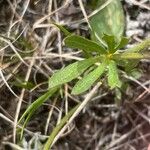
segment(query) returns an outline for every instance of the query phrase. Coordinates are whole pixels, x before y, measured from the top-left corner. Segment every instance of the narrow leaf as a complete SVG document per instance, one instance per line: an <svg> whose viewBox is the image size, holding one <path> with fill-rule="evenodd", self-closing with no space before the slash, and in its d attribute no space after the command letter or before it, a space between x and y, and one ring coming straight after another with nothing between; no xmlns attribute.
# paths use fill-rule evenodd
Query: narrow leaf
<svg viewBox="0 0 150 150"><path fill-rule="evenodd" d="M67 115L63 117L59 124L54 128L47 141L45 145L44 144L44 149L42 150L50 150L53 142L56 136L63 127L74 113L76 110L80 105L79 103L78 105L74 107L74 108L69 111Z"/></svg>
<svg viewBox="0 0 150 150"><path fill-rule="evenodd" d="M74 79L78 77L81 74L89 67L93 64L97 62L99 58L100 57L94 57L96 58L91 58L76 62L71 64L55 73L53 75L49 80L49 87L51 88L56 86L59 85L69 82Z"/></svg>
<svg viewBox="0 0 150 150"><path fill-rule="evenodd" d="M24 129L31 118L33 114L33 111L29 112L29 113L26 118L22 126L21 132L20 135L20 139L24 138L23 137Z"/></svg>
<svg viewBox="0 0 150 150"><path fill-rule="evenodd" d="M75 86L73 87L72 94L75 94L76 95L84 92L90 88L99 77L100 79L100 77L103 73L105 69L105 66L107 66L103 63L94 70L87 75L77 82Z"/></svg>
<svg viewBox="0 0 150 150"><path fill-rule="evenodd" d="M115 48L115 43L116 45L115 41L115 37L112 35L104 34L104 36L102 38L106 43L108 47L108 49L110 53L114 53L116 51Z"/></svg>
<svg viewBox="0 0 150 150"><path fill-rule="evenodd" d="M81 50L89 52L96 52L100 54L106 54L107 52L103 47L92 41L88 39L84 38L80 36L75 35L71 35L71 36L66 37L64 41L65 45L71 48L81 49Z"/></svg>
<svg viewBox="0 0 150 150"><path fill-rule="evenodd" d="M138 52L143 50L149 47L150 47L150 38L148 39L147 39L140 43L135 45L135 46L126 50L126 51L131 52Z"/></svg>
<svg viewBox="0 0 150 150"><path fill-rule="evenodd" d="M67 30L65 29L67 28L65 28L61 25L54 23L53 24L63 32L65 36L68 36L72 34L73 33L71 33Z"/></svg>
<svg viewBox="0 0 150 150"><path fill-rule="evenodd" d="M124 65L125 69L126 74L127 73L131 73L132 70L138 65L139 61L138 59L135 60L133 59L129 61L126 61L128 62Z"/></svg>
<svg viewBox="0 0 150 150"><path fill-rule="evenodd" d="M129 40L130 39L126 37L122 37L120 42L119 43L116 47L115 49L117 50L122 48L128 44Z"/></svg>
<svg viewBox="0 0 150 150"><path fill-rule="evenodd" d="M123 59L132 59L130 60L134 59L137 59L150 58L150 56L145 54L139 53L129 52L125 52L121 54L118 54L114 55L114 58Z"/></svg>
<svg viewBox="0 0 150 150"><path fill-rule="evenodd" d="M14 81L10 83L12 84L12 85L23 88L25 89L30 90L35 86L32 82L22 81Z"/></svg>
<svg viewBox="0 0 150 150"><path fill-rule="evenodd" d="M120 87L121 85L121 83L119 79L118 74L117 66L115 62L116 61L111 60L109 63L108 70L108 84L111 88L112 89L116 87Z"/></svg>
<svg viewBox="0 0 150 150"><path fill-rule="evenodd" d="M33 116L33 114L45 101L55 93L58 89L58 87L54 87L56 88L49 89L45 94L41 96L31 104L23 114L18 122L19 123L26 117L30 114L30 118L32 113Z"/></svg>

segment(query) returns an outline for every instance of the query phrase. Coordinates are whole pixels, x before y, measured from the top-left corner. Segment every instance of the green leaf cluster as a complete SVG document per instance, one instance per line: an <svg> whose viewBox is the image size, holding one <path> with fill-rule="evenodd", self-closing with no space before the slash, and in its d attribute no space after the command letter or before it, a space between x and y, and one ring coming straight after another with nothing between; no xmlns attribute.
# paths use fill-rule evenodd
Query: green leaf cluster
<svg viewBox="0 0 150 150"><path fill-rule="evenodd" d="M92 87L96 82L102 81L102 78L107 79L108 86L112 89L118 90L122 85L119 66L123 67L126 72L131 71L138 63L140 59L145 58L150 58L149 54L142 51L150 46L150 38L138 44L132 48L119 51L128 44L129 40L128 38L122 36L124 31L125 24L124 15L120 0L113 0L104 8L88 19L91 27L91 40L78 35L75 35L71 33L62 26L55 23L52 24L60 29L66 37L64 40L64 45L73 49L78 49L82 50L87 57L83 60L75 62L56 72L49 78L49 90L45 94L41 96L31 104L21 117L19 123L23 122L23 126L22 133L25 126L37 109L48 99L55 93L59 90L60 86L80 77L81 77L75 84L73 88L71 93L75 95L80 94L86 91ZM51 148L54 139L63 126L64 126L76 110L80 104L79 104L71 110L69 112L60 122L54 129L48 139L44 147L44 150L47 150ZM105 0L92 0L93 7L97 8L108 2ZM12 83L16 86L22 87L28 89L30 89L34 86L30 83L22 83L24 84Z"/></svg>
<svg viewBox="0 0 150 150"><path fill-rule="evenodd" d="M125 68L125 70L131 70L136 66L140 59L144 58L148 58L150 57L149 53L142 52L140 51L150 46L150 38L138 44L132 48L119 51L126 46L129 41L129 39L125 37L121 37L118 41L118 38L113 35L103 34L102 43L96 42L85 38L81 36L75 35L66 30L63 26L57 25L58 28L63 31L66 36L67 36L64 40L64 44L68 47L75 49L83 50L84 53L89 55L85 60L77 61L58 71L53 74L49 79L49 90L29 106L20 119L19 123L24 120L23 128L22 133L25 126L37 109L49 98L55 93L57 92L60 86L69 82L81 76L82 78L77 81L74 86L72 90L72 94L80 94L88 90L95 82L99 82L103 78L107 78L107 82L110 89L120 88L122 84L120 78L120 70L118 66L121 66ZM52 144L53 140L60 130L72 115L79 105L73 109L63 118L58 126L54 129L45 146L45 150L49 148Z"/></svg>
<svg viewBox="0 0 150 150"><path fill-rule="evenodd" d="M76 94L74 95L80 94L88 90L96 81L100 81L100 78L105 77L107 77L109 87L112 89L117 87L119 88L121 87L121 83L119 74L120 70L118 69L118 65L121 64L125 67L129 66L130 64L124 62L130 62L131 59L136 59L137 63L140 59L150 56L148 54L144 54L140 52L139 48L143 49L143 44L141 43L139 44L138 49L137 51L132 49L129 49L121 51L119 50L123 48L128 44L129 40L129 39L125 37L121 37L118 41L117 37L113 36L114 35L103 34L103 35L102 39L105 44L100 44L93 41L85 38L81 36L75 35L70 33L64 40L64 44L68 47L75 49L78 49L83 50L84 53L88 54L89 57L81 61L78 61L69 65L66 67L58 71L52 75L49 80L49 86L50 88L67 83L79 77L79 76L83 76L82 77L79 81L77 81L72 90L72 94ZM84 73L84 72L89 69L91 71L87 73L89 74ZM60 31L63 27L61 26Z"/></svg>

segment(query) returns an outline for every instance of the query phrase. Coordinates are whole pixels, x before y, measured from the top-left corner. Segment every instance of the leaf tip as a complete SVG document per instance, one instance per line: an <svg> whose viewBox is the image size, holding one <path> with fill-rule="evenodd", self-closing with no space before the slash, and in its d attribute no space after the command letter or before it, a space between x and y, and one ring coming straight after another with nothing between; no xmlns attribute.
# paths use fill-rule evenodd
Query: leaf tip
<svg viewBox="0 0 150 150"><path fill-rule="evenodd" d="M73 88L71 92L71 95L77 95L81 93L79 92L75 89Z"/></svg>

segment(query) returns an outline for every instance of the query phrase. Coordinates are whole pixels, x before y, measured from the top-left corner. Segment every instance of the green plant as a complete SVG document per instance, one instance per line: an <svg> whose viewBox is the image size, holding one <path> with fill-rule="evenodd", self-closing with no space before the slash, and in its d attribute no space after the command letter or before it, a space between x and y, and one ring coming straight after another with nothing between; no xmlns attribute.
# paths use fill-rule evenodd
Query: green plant
<svg viewBox="0 0 150 150"><path fill-rule="evenodd" d="M85 59L80 61L75 62L60 70L53 74L49 79L49 88L48 92L43 95L30 105L24 113L18 123L24 121L22 132L25 126L37 109L50 97L57 92L62 85L67 83L81 76L83 77L75 83L71 93L75 95L81 94L89 89L97 82L104 82L107 78L108 88L113 89L119 93L119 89L122 85L124 81L122 72L127 73L133 69L134 70L140 59L145 58L150 58L148 52L142 51L150 46L150 38L144 41L129 49L121 50L123 48L128 44L129 40L128 38L122 36L124 31L124 18L122 9L119 0L115 0L110 6L109 4L106 8L109 10L103 10L103 13L95 15L93 19L90 17L90 24L92 28L91 35L92 40L87 39L81 36L75 35L66 30L63 26L54 23L54 25L58 27L64 34L66 37L64 41L65 46L75 49L79 49L83 51ZM55 139L57 135L64 126L68 121L75 113L81 105L83 103L79 103L79 104L70 110L67 115L63 117L58 125L54 128L47 141L44 147L44 150L47 150L51 148ZM115 16L120 15L119 17L123 21L118 21L117 24L110 25L106 18L102 21L97 21L102 19L104 16L108 16L107 13L112 10L115 10L113 4L119 11L115 12ZM110 21L115 22L113 18L117 18L115 17L109 16ZM79 109L79 113L86 104L84 103L83 107ZM97 22L102 24L100 25L96 24ZM110 13L114 15L114 13Z"/></svg>
<svg viewBox="0 0 150 150"><path fill-rule="evenodd" d="M53 74L53 75L49 80L49 88L52 88L56 86L61 86L61 85L71 81L81 75L87 70L89 69L90 71L89 73L83 76L83 78L78 81L75 85L72 90L72 94L80 94L84 92L90 88L97 80L98 83L103 74L105 79L107 76L107 78L110 89L114 89L115 88L119 93L121 92L117 89L120 88L123 81L124 80L120 80L120 74L123 70L120 70L118 66L123 66L125 70L129 69L135 69L135 65L139 62L140 59L145 58L150 58L149 53L144 52L142 51L150 46L150 39L148 39L138 44L132 48L121 51L119 50L122 48L128 43L129 39L125 37L122 37L119 42L115 36L104 34L103 38L103 41L107 46L100 44L94 42L85 38L81 37L82 36L73 35L69 33L67 37L64 40L65 45L72 48L78 49L82 49L85 54L88 54L88 58L84 59L84 60L73 63ZM82 104L83 103L79 104L68 113L54 129L48 139L44 147L44 150L47 150L51 148L54 140L56 136L69 119ZM66 33L64 29L62 30L63 27L61 27L57 25L62 31ZM79 111L81 110L80 108Z"/></svg>
<svg viewBox="0 0 150 150"><path fill-rule="evenodd" d="M48 99L53 96L53 94L57 92L59 88L58 86L53 88L52 88L48 90L48 91L33 102L27 109L23 114L18 122L18 124L22 123L23 121L23 125L21 131L21 137L20 135L21 139L23 136L23 132L26 125L33 115L38 108Z"/></svg>
<svg viewBox="0 0 150 150"><path fill-rule="evenodd" d="M93 41L77 35L69 34L64 40L65 45L71 48L78 49L82 49L84 53L88 54L88 58L84 59L84 60L73 63L53 74L53 75L49 80L49 88L52 88L59 85L59 86L66 83L71 81L84 73L87 69L91 70L88 74L84 75L75 85L72 90L72 94L80 94L84 92L90 88L95 82L100 80L100 78L103 74L107 78L110 89L117 88L115 87L120 88L121 86L120 74L121 72L119 68L117 67L121 65L121 66L125 68L125 69L131 66L134 62L133 60L135 60L136 64L140 59L144 58L148 58L150 57L148 53L141 52L141 49L142 50L150 46L150 39L148 39L139 44L138 44L132 48L120 51L120 49L126 46L129 40L128 38L124 37L123 37L118 41L116 37L112 35L110 35L104 34L102 38L102 39L105 44L105 45L97 43ZM95 63L99 63L96 66ZM133 62L130 61L132 60Z"/></svg>
<svg viewBox="0 0 150 150"><path fill-rule="evenodd" d="M67 37L64 40L65 45L72 48L77 49L82 49L85 54L88 57L83 60L75 62L60 70L53 74L49 79L49 88L48 92L43 95L30 105L19 120L19 123L24 120L21 136L21 138L23 134L23 130L27 123L38 108L50 97L59 90L62 85L71 81L77 78L81 75L84 74L84 75L74 86L72 90L72 94L81 94L86 91L96 82L102 81L101 78L107 79L110 89L119 88L121 87L123 80L120 80L120 74L123 72L119 68L120 65L126 69L134 69L136 64L138 63L140 59L144 58L148 58L150 57L148 53L142 51L150 46L150 38L138 44L132 48L123 50L119 50L128 44L129 38L123 37L118 41L115 36L111 35L104 34L102 39L105 45L97 43L93 41L77 35L72 34L66 30L66 29L59 25L55 24L56 26L64 32ZM43 149L48 150L52 145L53 141L55 137L61 129L64 126L80 105L79 103L77 106L70 110L70 111L60 122L54 129L49 137ZM88 75L83 73L88 70Z"/></svg>

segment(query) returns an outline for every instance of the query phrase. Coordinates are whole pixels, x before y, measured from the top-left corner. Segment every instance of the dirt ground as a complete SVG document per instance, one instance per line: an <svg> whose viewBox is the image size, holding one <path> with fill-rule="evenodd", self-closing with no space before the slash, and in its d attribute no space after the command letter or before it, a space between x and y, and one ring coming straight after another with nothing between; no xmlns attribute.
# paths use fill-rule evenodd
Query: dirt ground
<svg viewBox="0 0 150 150"><path fill-rule="evenodd" d="M13 141L13 135L15 118L21 115L30 104L47 90L47 79L57 70L76 60L79 60L83 57L80 51L75 51L62 45L64 36L54 27L49 24L53 21L65 25L70 31L88 38L90 37L89 27L85 21L80 21L84 18L78 1L72 0L21 0L0 0L0 149L5 150L14 149L10 145ZM73 121L65 132L53 146L52 150L146 150L150 142L150 60L142 59L137 68L139 74L131 76L127 76L124 80L126 88L121 91L122 95L118 105L116 103L117 99L116 92L110 89L104 84L97 90L91 101ZM69 95L73 82L64 86L64 94L60 95L55 95L51 100L44 103L37 111L28 124L22 141L17 137L17 144L25 150L29 149L30 145L34 146L38 145L38 150L44 142L43 138L51 133L52 130L66 112L74 106L80 101L83 101L87 93L80 96L75 96ZM150 0L124 0L122 1L126 22L126 28L125 35L130 37L130 42L126 47L131 47L136 43L150 37ZM22 80L31 81L36 85L36 88L31 90L25 90L21 87L16 86L14 83L18 78ZM86 7L88 0L82 0L84 6ZM91 13L91 9L86 8L87 15ZM18 54L22 57L15 59ZM21 111L17 114L17 110ZM47 118L50 118L49 123Z"/></svg>

